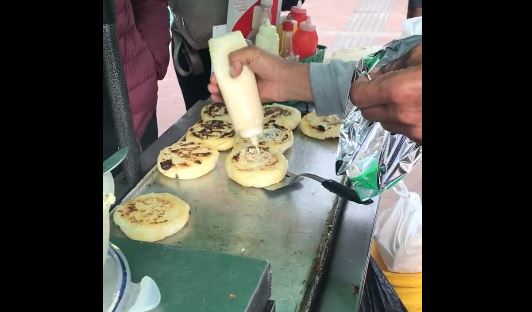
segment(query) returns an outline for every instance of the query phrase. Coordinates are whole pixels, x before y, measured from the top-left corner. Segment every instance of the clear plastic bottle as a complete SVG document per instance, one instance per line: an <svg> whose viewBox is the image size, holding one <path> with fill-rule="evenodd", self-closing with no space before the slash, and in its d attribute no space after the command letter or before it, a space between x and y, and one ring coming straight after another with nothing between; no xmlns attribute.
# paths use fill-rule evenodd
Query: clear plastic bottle
<svg viewBox="0 0 532 312"><path fill-rule="evenodd" d="M286 20L287 16L280 16L280 18L278 23L276 26L277 32L280 40L279 47L279 55L281 54L283 45L283 24Z"/></svg>
<svg viewBox="0 0 532 312"><path fill-rule="evenodd" d="M283 37L282 42L283 44L281 54L280 54L283 58L292 60L294 57L293 46L292 48L293 34L294 25L295 24L290 21L285 21L282 26L283 32Z"/></svg>

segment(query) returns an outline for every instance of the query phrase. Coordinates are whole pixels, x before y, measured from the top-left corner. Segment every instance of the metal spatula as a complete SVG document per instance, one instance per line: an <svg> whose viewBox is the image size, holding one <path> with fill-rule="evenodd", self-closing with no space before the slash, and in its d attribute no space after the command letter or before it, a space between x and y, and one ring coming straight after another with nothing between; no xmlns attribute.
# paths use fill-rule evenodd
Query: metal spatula
<svg viewBox="0 0 532 312"><path fill-rule="evenodd" d="M287 171L285 178L280 182L264 188L269 191L274 191L294 184L302 180L303 176L320 182L322 186L331 192L339 196L351 201L361 204L368 205L374 202L371 200L362 201L356 193L356 192L343 184L333 180L328 180L313 174L308 173L296 174Z"/></svg>

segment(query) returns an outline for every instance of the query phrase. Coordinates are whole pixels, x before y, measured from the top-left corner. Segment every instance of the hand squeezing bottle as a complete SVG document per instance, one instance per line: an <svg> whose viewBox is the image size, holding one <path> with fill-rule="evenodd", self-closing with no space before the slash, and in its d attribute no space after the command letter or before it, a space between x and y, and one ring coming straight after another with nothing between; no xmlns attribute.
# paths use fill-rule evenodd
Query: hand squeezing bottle
<svg viewBox="0 0 532 312"><path fill-rule="evenodd" d="M247 46L245 39L240 31L235 31L209 40L209 46L212 68L215 75L230 116L235 130L244 138L249 138L252 143L257 147L257 136L263 133L263 111L255 76L248 66L244 65L242 72L237 78L231 78L230 73L229 54L234 51Z"/></svg>

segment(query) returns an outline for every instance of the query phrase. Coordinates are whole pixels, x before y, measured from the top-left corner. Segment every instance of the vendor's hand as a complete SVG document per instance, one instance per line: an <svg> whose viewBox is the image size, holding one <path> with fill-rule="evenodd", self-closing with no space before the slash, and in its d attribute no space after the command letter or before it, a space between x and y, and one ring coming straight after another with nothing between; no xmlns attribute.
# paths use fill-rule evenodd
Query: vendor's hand
<svg viewBox="0 0 532 312"><path fill-rule="evenodd" d="M309 74L308 69L308 65L302 64L290 63L263 50L251 47L247 47L233 52L229 55L230 73L233 78L238 77L242 71L244 65L247 65L251 71L255 73L260 97L262 102L284 101L291 100L308 100L312 99ZM208 89L214 102L222 102L223 100L216 78L213 73L210 79Z"/></svg>
<svg viewBox="0 0 532 312"><path fill-rule="evenodd" d="M350 92L351 99L354 104L361 109L362 114L366 119L371 121L380 122L383 128L393 133L398 133L403 134L420 144L422 143L422 65L415 65L407 68L389 72L382 74L370 81L360 78L353 85Z"/></svg>
<svg viewBox="0 0 532 312"><path fill-rule="evenodd" d="M407 68L412 66L421 65L422 63L422 45L420 44L413 48L407 53L401 57L387 65L382 67L375 73L370 75L373 79L380 75L384 73L398 70Z"/></svg>

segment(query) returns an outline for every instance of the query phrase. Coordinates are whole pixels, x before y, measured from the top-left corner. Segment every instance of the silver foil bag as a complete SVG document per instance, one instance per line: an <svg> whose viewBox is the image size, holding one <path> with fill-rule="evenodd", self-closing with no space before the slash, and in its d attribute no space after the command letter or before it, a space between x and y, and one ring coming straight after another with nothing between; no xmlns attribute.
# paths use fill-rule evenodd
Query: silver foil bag
<svg viewBox="0 0 532 312"><path fill-rule="evenodd" d="M344 108L345 112L341 127L336 164L336 172L338 176L347 173L351 187L363 201L369 199L391 187L405 177L421 156L422 147L402 134L392 134L386 130L378 123L365 120L359 109L351 103L349 95ZM414 47L421 42L421 36L413 36L391 42L381 50L362 59L357 69L358 75L354 75L354 80L363 75L369 77L372 70L376 70L391 63L410 51Z"/></svg>

